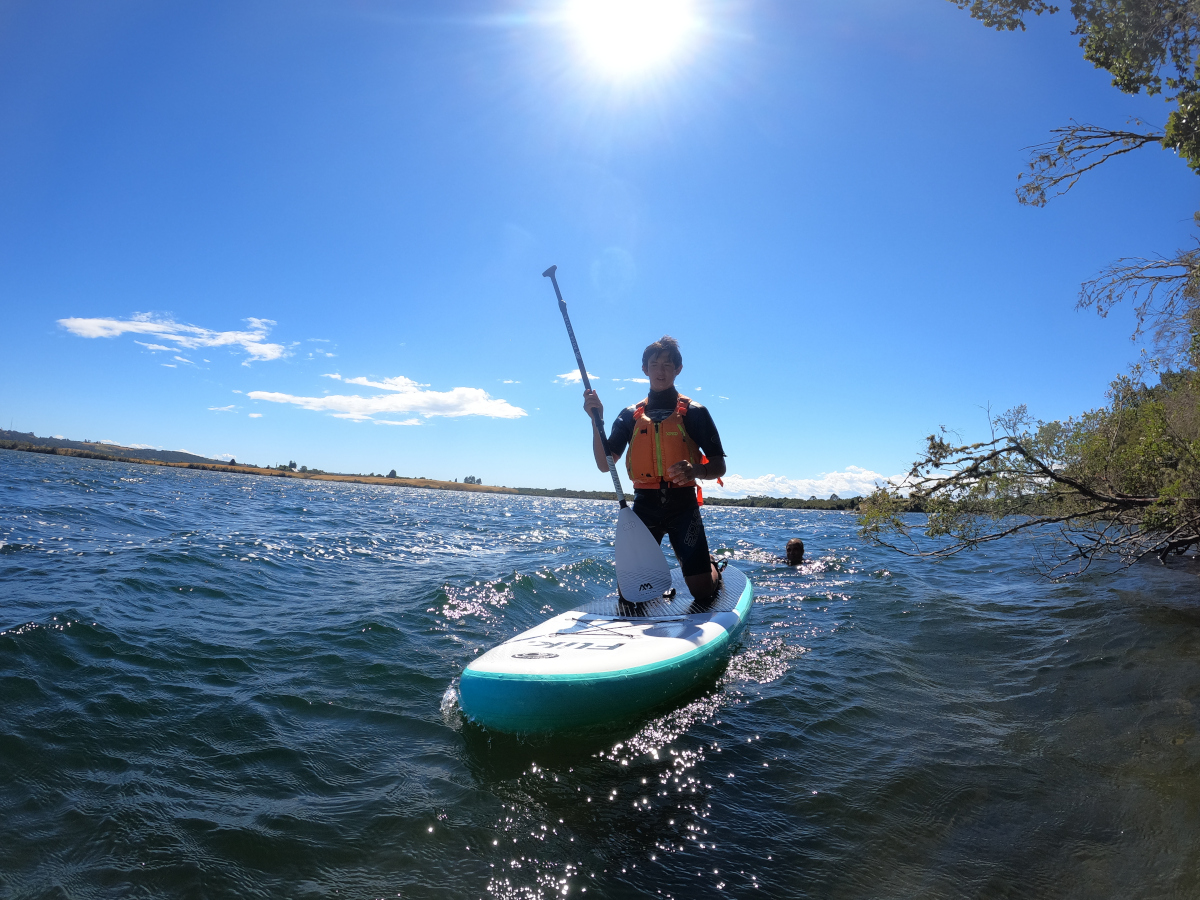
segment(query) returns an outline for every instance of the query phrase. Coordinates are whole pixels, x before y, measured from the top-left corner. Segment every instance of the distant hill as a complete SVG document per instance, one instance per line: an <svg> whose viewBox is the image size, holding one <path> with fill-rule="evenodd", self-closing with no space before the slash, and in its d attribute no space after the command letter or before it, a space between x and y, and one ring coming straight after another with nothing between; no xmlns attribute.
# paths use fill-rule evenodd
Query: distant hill
<svg viewBox="0 0 1200 900"><path fill-rule="evenodd" d="M9 441L36 446L78 450L126 458L152 460L165 462L223 464L224 461L207 458L185 452L125 447L117 444L87 441L76 441L52 437L39 437L33 434L0 429L0 441Z"/></svg>

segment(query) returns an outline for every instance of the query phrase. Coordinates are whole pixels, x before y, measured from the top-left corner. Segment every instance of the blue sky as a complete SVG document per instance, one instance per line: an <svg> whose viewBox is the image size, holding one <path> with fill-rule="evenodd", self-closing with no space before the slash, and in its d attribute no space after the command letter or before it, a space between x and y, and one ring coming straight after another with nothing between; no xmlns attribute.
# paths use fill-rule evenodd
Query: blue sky
<svg viewBox="0 0 1200 900"><path fill-rule="evenodd" d="M1025 33L993 33L944 0L691 3L692 25L675 53L641 74L616 76L597 63L562 2L105 2L7 2L0 10L0 288L4 327L2 427L176 449L266 464L290 460L329 470L481 479L492 484L605 489L608 479L594 470L578 385L560 383L575 365L544 269L554 262L585 356L611 416L637 398L641 347L666 332L680 339L686 361L679 387L711 408L729 455L730 485L805 494L856 486L867 473L900 473L938 424L980 435L985 413L1025 402L1039 418L1062 418L1102 403L1106 384L1136 357L1129 309L1103 319L1073 310L1079 284L1117 257L1170 252L1190 240L1198 180L1172 154L1152 148L1108 165L1041 211L1018 206L1012 192L1028 147L1071 119L1120 126L1132 115L1161 125L1168 107L1160 99L1122 96L1080 56L1066 16L1043 17Z"/></svg>

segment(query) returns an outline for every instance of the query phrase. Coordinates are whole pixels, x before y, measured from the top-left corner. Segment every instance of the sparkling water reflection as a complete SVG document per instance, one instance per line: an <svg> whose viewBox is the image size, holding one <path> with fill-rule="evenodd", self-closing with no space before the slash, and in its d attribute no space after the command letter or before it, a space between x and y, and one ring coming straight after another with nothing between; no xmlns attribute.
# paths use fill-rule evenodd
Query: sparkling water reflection
<svg viewBox="0 0 1200 900"><path fill-rule="evenodd" d="M757 600L749 631L725 672L665 715L604 733L520 741L463 723L452 690L463 664L492 643L613 588L610 506L594 502L447 493L236 476L0 452L0 893L6 896L698 897L763 893L793 897L1188 897L1200 895L1198 724L1200 609L1195 571L1145 565L1117 577L1053 584L1037 579L1029 563L1037 547L1018 543L938 564L914 562L862 545L845 514L709 507L709 539L755 582ZM790 569L775 558L794 535L805 539L810 560Z"/></svg>

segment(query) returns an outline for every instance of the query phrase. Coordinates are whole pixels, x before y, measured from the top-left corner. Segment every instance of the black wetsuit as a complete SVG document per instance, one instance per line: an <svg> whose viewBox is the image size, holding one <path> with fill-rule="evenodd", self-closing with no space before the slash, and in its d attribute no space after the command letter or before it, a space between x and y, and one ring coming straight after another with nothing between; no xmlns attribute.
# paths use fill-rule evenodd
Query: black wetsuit
<svg viewBox="0 0 1200 900"><path fill-rule="evenodd" d="M694 487L679 487L663 479L658 489L635 489L633 509L659 542L667 535L685 576L709 573L709 550ZM688 434L699 446L703 454L711 461L725 456L718 433L708 409L692 401L683 419ZM610 452L616 455L624 452L633 433L635 407L628 407L621 412L614 422L608 442ZM644 412L655 423L662 422L675 411L678 401L678 392L673 389L660 392L650 390Z"/></svg>

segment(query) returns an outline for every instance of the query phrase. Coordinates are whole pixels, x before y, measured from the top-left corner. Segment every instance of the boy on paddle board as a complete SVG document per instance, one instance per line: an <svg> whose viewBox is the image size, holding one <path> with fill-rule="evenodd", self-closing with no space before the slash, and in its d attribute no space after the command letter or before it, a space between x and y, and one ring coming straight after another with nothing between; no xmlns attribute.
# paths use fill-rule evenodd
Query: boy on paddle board
<svg viewBox="0 0 1200 900"><path fill-rule="evenodd" d="M642 356L642 370L651 382L647 398L621 412L614 421L607 445L614 461L620 458L628 446L627 470L635 491L633 510L659 542L667 534L692 596L702 601L714 595L720 584L720 574L712 562L699 508L697 479L717 479L726 473L725 455L709 410L676 391L674 383L682 368L682 357L676 341L667 335L646 347ZM593 449L599 471L609 472L601 437L593 425ZM590 419L594 408L603 416L603 406L595 391L584 391L584 408Z"/></svg>

